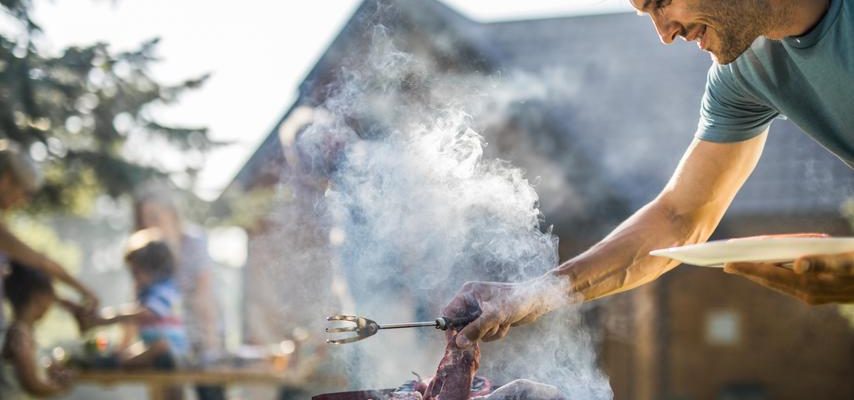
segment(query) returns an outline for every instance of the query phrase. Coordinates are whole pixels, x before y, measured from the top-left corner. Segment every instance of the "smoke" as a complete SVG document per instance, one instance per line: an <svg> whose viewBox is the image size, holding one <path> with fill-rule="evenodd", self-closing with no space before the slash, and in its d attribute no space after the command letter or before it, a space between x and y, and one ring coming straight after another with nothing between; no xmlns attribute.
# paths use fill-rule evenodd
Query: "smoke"
<svg viewBox="0 0 854 400"><path fill-rule="evenodd" d="M537 193L523 171L507 162L487 155L487 142L475 129L492 123L477 120L477 116L498 115L520 100L548 96L548 89L528 75L520 86L506 77L470 75L428 62L425 58L398 51L387 29L378 26L372 31L371 46L360 59L350 60L317 108L322 115L300 132L295 143L303 174L329 177L329 187L322 201L330 220L329 239L336 267L347 286L353 309L341 310L370 317L381 323L412 320L432 320L460 286L467 280L521 281L535 277L558 265L557 239L543 220ZM530 326L515 329L506 340L484 347L481 372L499 383L522 377L557 386L568 398L611 399L607 378L597 369L593 341L578 306L567 306ZM443 334L429 329L420 331L382 331L374 338L329 350L356 388L393 387L411 378L409 370L430 376L441 358L444 341ZM577 197L570 191L562 201L570 201Z"/></svg>

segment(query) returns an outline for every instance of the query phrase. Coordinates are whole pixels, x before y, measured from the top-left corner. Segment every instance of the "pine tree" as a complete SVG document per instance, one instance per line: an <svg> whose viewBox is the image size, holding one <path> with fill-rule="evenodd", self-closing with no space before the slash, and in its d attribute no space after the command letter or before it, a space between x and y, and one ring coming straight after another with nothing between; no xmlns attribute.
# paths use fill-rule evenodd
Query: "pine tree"
<svg viewBox="0 0 854 400"><path fill-rule="evenodd" d="M41 29L31 18L32 0L0 0L0 11L9 15L19 25L12 33L0 32L0 137L16 141L44 164L46 183L36 200L42 206L73 210L80 204L90 203L94 195L106 193L114 197L130 192L140 183L148 179L182 174L192 180L204 160L204 154L213 147L222 144L211 141L205 127L179 127L160 123L151 116L151 107L172 103L185 91L197 88L205 82L207 75L186 80L175 85L166 85L152 78L149 71L151 64L159 60L154 56L159 39L152 39L133 51L115 53L104 43L95 43L87 46L66 48L58 55L47 55L36 45ZM151 155L173 152L181 155L182 164L178 171L168 170ZM148 158L139 147L129 152L126 145L130 139L150 143Z"/></svg>

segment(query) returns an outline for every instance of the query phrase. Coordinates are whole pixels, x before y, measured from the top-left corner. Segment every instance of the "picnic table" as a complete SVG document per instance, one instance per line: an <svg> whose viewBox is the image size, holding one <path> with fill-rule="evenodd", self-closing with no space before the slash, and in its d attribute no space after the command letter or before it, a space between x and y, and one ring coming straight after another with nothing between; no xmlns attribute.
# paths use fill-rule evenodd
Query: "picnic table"
<svg viewBox="0 0 854 400"><path fill-rule="evenodd" d="M190 369L171 371L143 370L80 370L75 373L75 383L91 384L102 386L109 386L133 384L140 384L146 386L148 390L149 399L156 400L162 400L163 388L177 385L198 384L224 386L235 385L266 385L276 387L299 387L318 380L313 374L314 370L312 363L306 363L293 368L289 368L281 371L265 368L247 368L221 367L201 370L197 369ZM339 385L345 385L344 381L339 382L332 378Z"/></svg>
<svg viewBox="0 0 854 400"><path fill-rule="evenodd" d="M298 386L306 382L305 377L290 371L282 372L228 368L221 369L163 371L151 370L120 370L112 371L90 370L83 370L76 373L76 382L106 386L129 384L141 384L147 387L149 398L153 400L161 400L164 387L176 385L193 384L218 385L224 386L233 385L267 385L276 387L285 386Z"/></svg>

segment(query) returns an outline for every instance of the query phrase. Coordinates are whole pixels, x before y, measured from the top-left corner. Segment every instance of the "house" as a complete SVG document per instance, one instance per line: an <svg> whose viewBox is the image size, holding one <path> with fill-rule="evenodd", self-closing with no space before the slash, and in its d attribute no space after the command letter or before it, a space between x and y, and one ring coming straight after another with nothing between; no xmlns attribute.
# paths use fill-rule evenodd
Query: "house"
<svg viewBox="0 0 854 400"><path fill-rule="evenodd" d="M667 180L692 138L710 58L686 43L661 47L648 21L631 14L619 14L483 23L474 22L437 1L396 0L376 2L364 1L300 86L300 95L225 192L233 197L283 181L291 170L283 132L294 132L306 117L304 110L323 103L345 60L369 52L369 32L380 22L388 28L401 50L432 63L438 74L492 77L500 76L525 87L524 95L506 103L478 126L491 144L487 151L524 167L530 176L542 176L539 190L545 216L561 239L561 259L566 259L594 243L628 215L654 197ZM833 306L810 307L714 269L681 266L651 285L598 302L589 317L602 334L600 357L617 399L850 399L854 395L854 332ZM774 124L762 159L714 235L718 238L816 230L835 235L852 235L851 228L839 209L854 193L854 172L788 122L780 120ZM246 272L247 286L269 278L249 256ZM253 325L247 324L247 337L253 337ZM253 302L254 285L246 301Z"/></svg>

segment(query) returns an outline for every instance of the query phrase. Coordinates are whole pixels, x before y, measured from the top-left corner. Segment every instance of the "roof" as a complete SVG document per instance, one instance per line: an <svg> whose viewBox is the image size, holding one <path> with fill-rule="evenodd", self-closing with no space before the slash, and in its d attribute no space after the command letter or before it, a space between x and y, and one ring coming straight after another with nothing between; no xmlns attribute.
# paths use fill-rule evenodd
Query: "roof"
<svg viewBox="0 0 854 400"><path fill-rule="evenodd" d="M571 136L567 141L596 155L606 178L625 195L632 209L638 208L653 198L665 184L691 140L699 118L699 108L710 58L691 44L682 42L669 46L661 45L648 20L629 13L508 22L485 25L489 35L502 49L507 58L503 60L502 69L519 68L545 77L558 71L563 76L576 78L575 96L549 106L561 109L565 128L559 133ZM854 196L854 172L789 122L779 120L774 123L762 158L757 168L730 208L730 213L808 213L822 210L835 212L846 199Z"/></svg>
<svg viewBox="0 0 854 400"><path fill-rule="evenodd" d="M491 65L495 65L493 50L494 46L486 41L474 27L479 25L437 1L365 0L357 9L299 86L299 94L297 100L289 106L282 117L239 171L220 197L231 191L241 191L249 187L273 157L281 157L281 145L278 135L279 128L300 105L312 105L321 102L328 85L335 80L343 63L349 58L360 55L365 49L374 26L381 24L398 32L404 31L414 35L429 36L436 53L451 58L464 56L473 67L488 72ZM442 32L442 36L432 34L436 32Z"/></svg>
<svg viewBox="0 0 854 400"><path fill-rule="evenodd" d="M618 194L630 211L653 199L666 182L692 138L697 122L706 73L712 61L688 42L662 47L646 18L623 14L541 19L482 24L467 19L437 1L413 1L398 0L382 2L382 14L373 0L363 3L302 84L299 103L312 103L339 70L341 60L364 49L364 33L383 13L399 33L427 38L434 48L430 56L456 58L481 74L497 73L505 77L522 72L546 87L547 94L533 101L519 100L524 114L535 108L549 122L528 131L530 140L554 143L542 153L562 168L567 180L580 185L580 196L598 199L594 190ZM854 197L854 175L850 169L787 121L775 122L760 164L731 207L729 213L785 213L794 214L834 211L848 198ZM275 128L234 180L245 183L273 152L280 151ZM526 164L529 175L541 175L554 172ZM446 45L449 37L455 45L449 51ZM585 164L580 166L576 159L585 158Z"/></svg>

